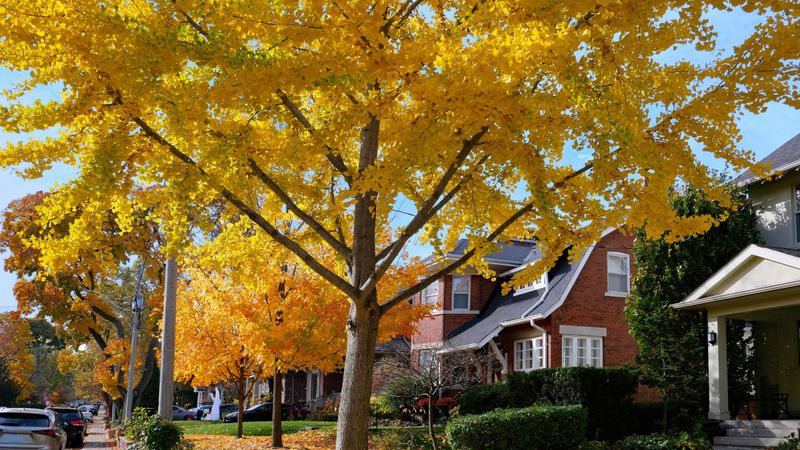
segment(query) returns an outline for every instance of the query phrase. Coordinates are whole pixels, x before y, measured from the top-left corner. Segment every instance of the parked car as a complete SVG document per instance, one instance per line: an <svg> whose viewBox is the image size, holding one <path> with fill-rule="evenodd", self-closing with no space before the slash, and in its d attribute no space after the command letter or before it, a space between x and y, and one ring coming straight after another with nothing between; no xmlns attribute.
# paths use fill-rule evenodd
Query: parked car
<svg viewBox="0 0 800 450"><path fill-rule="evenodd" d="M244 410L243 421L272 421L272 402L269 403L262 403ZM288 418L290 412L294 407L293 405L283 404L281 406L281 415L282 419ZM236 422L238 419L238 411L225 415L223 419L224 422Z"/></svg>
<svg viewBox="0 0 800 450"><path fill-rule="evenodd" d="M178 406L173 405L172 416L172 420L193 420L195 417L195 413Z"/></svg>
<svg viewBox="0 0 800 450"><path fill-rule="evenodd" d="M195 419L200 420L206 418L210 414L213 404L202 405L202 406L198 408L193 408L188 411L196 413ZM238 408L236 404L222 404L220 407L220 418L224 418L225 415L232 412L237 411Z"/></svg>
<svg viewBox="0 0 800 450"><path fill-rule="evenodd" d="M92 422L93 417L91 413L92 412L84 411L80 411L81 414L85 422L90 423L88 422Z"/></svg>
<svg viewBox="0 0 800 450"><path fill-rule="evenodd" d="M85 411L89 412L93 415L91 416L96 416L98 413L98 408L93 405L87 404L83 404L85 405L82 405L77 408L81 411Z"/></svg>
<svg viewBox="0 0 800 450"><path fill-rule="evenodd" d="M67 434L57 413L50 410L27 408L10 408L0 407L0 449L60 450L65 450L67 443Z"/></svg>
<svg viewBox="0 0 800 450"><path fill-rule="evenodd" d="M61 420L63 429L67 434L67 445L71 447L80 447L83 445L84 435L86 437L88 425L83 416L84 412L74 408L60 407L52 407L48 410L55 411L59 415Z"/></svg>

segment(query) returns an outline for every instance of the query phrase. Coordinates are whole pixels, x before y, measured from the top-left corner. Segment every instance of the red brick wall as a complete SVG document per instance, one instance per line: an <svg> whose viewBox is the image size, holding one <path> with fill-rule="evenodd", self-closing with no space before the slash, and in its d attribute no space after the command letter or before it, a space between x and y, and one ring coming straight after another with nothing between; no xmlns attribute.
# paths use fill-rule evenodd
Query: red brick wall
<svg viewBox="0 0 800 450"><path fill-rule="evenodd" d="M607 286L607 252L628 253L631 257L631 270L635 269L632 253L633 236L614 231L598 242L563 305L551 315L550 367L561 367L561 337L559 331L559 325L602 327L607 329L607 335L603 343L603 362L605 367L613 367L633 363L639 348L630 334L628 325L624 318L625 298L606 296Z"/></svg>

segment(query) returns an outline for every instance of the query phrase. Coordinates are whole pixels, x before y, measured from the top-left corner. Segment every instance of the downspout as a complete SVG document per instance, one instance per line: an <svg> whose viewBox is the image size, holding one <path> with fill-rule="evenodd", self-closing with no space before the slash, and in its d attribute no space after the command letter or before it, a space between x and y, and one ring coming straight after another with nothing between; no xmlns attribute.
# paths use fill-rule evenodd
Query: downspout
<svg viewBox="0 0 800 450"><path fill-rule="evenodd" d="M543 344L542 348L543 356L543 368L547 368L549 366L548 361L548 349L549 345L548 338L548 334L546 330L539 326L535 323L535 319L531 319L530 322L531 327L538 331L542 333L543 339Z"/></svg>

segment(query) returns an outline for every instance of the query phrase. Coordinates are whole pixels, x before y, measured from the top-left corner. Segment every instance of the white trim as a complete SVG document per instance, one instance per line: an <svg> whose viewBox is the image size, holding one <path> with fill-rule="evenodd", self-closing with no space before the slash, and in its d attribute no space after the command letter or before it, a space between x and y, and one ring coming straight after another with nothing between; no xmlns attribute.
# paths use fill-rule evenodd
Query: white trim
<svg viewBox="0 0 800 450"><path fill-rule="evenodd" d="M796 167L800 166L800 159L795 160L782 166L770 169L770 171L767 175L768 178L765 178L756 176L752 176L749 178L738 182L735 184L739 187L746 186L753 183L757 181L761 181L762 183L776 179L782 178L786 174L785 172Z"/></svg>
<svg viewBox="0 0 800 450"><path fill-rule="evenodd" d="M577 342L578 339L586 339L586 346L584 349L584 357L586 362L589 363L586 367L604 367L604 349L605 345L603 337L579 335L562 335L562 347L561 367L579 367L577 351L578 349ZM599 341L600 343L599 366L595 366L591 365L592 357L591 358L592 342L595 341ZM570 348L570 354L569 361L567 365L564 364L564 349ZM565 339L571 339L573 346L568 347L564 343Z"/></svg>
<svg viewBox="0 0 800 450"><path fill-rule="evenodd" d="M470 311L471 301L471 275L453 275L451 278L451 311ZM458 278L467 280L467 308L455 308L455 295L464 295L464 293L456 293L455 288L455 280Z"/></svg>
<svg viewBox="0 0 800 450"><path fill-rule="evenodd" d="M518 290L515 289L513 295L514 296L520 295L528 292L535 291L543 289L547 290L549 282L549 277L547 271L534 282L527 285L523 287Z"/></svg>
<svg viewBox="0 0 800 450"><path fill-rule="evenodd" d="M534 336L518 339L513 342L514 362L514 372L527 372L544 368L546 367L545 336L543 334ZM531 342L532 359L531 360L531 368L525 368L523 362L527 360L524 356L526 349L525 348L525 342ZM520 359L517 358L517 345L522 343L522 348L520 352L523 357ZM541 363L539 363L539 357L536 353L537 349L537 341L539 341L539 348L541 351Z"/></svg>
<svg viewBox="0 0 800 450"><path fill-rule="evenodd" d="M527 317L529 319L533 319L538 320L547 317L563 305L577 280L580 276L585 265L592 253L594 248L598 244L596 243L587 248L580 260L574 274L571 278L560 298L549 308L543 313ZM522 317L526 319L526 315L533 309L526 311L526 314ZM604 232L603 237L608 234ZM609 230L613 231L616 229L611 229Z"/></svg>
<svg viewBox="0 0 800 450"><path fill-rule="evenodd" d="M792 267L800 270L800 258L789 255L778 251L752 244L743 250L729 262L715 273L707 280L682 301L670 306L680 309L708 302L707 299L700 300L706 293L722 281L740 267L748 260L754 257L758 257ZM741 292L736 296L742 296ZM715 297L708 297L712 299ZM718 299L710 301L717 301Z"/></svg>
<svg viewBox="0 0 800 450"><path fill-rule="evenodd" d="M480 314L480 310L465 309L447 310L443 310L435 309L430 312L430 316L459 314L466 315L475 315Z"/></svg>
<svg viewBox="0 0 800 450"><path fill-rule="evenodd" d="M416 350L431 349L437 349L441 347L443 343L439 342L436 342L432 343L412 344L411 349L412 351Z"/></svg>
<svg viewBox="0 0 800 450"><path fill-rule="evenodd" d="M563 335L576 335L580 336L603 337L607 337L607 328L601 327L578 326L566 325L559 325L559 333Z"/></svg>
<svg viewBox="0 0 800 450"><path fill-rule="evenodd" d="M604 292L604 296L609 297L626 298L631 295L629 294L631 293L615 292Z"/></svg>
<svg viewBox="0 0 800 450"><path fill-rule="evenodd" d="M489 345L496 359L500 362L501 366L501 374L508 374L508 361L505 355L502 354L494 340L490 340Z"/></svg>
<svg viewBox="0 0 800 450"><path fill-rule="evenodd" d="M680 309L715 303L726 300L760 294L763 293L777 291L800 286L800 280L794 281L768 286L765 286L738 292L722 294L702 298L689 303L682 302L671 304L670 306L676 309Z"/></svg>
<svg viewBox="0 0 800 450"><path fill-rule="evenodd" d="M631 271L630 260L631 258L629 254L620 252L612 252L610 251L606 253L607 259L607 265L606 269L607 275L607 288L609 288L610 276L611 274L618 275L624 275L620 272L612 272L610 262L612 258L621 258L625 259L626 273L623 274L626 276L626 291L611 291L610 289L606 292L606 296L626 296L630 293Z"/></svg>

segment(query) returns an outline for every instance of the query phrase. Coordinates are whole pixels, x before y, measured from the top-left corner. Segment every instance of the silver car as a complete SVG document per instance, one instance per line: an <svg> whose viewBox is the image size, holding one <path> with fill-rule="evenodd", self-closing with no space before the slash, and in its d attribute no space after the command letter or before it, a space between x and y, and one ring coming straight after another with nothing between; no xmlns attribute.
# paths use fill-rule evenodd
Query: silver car
<svg viewBox="0 0 800 450"><path fill-rule="evenodd" d="M58 414L48 410L25 408L10 408L0 407L0 449L29 450L66 450L67 435L63 428Z"/></svg>

